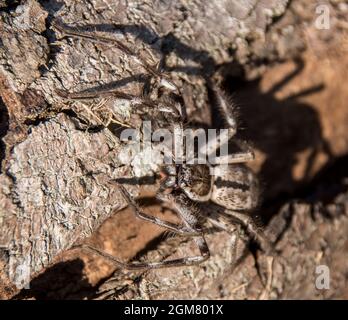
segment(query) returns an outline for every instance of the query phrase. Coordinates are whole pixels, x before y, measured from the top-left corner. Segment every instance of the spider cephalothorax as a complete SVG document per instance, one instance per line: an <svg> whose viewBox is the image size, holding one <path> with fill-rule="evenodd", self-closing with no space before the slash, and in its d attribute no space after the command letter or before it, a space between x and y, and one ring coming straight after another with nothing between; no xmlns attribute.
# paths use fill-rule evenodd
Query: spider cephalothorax
<svg viewBox="0 0 348 320"><path fill-rule="evenodd" d="M211 196L213 178L210 174L210 170L208 166L203 164L198 164L194 165L184 165L179 167L178 172L178 186L191 200L203 202L209 200Z"/></svg>
<svg viewBox="0 0 348 320"><path fill-rule="evenodd" d="M206 157L207 163L201 164L184 162L191 159L192 155L183 157L180 161L174 158L172 164L161 166L155 174L161 178L160 185L157 194L157 199L169 203L181 219L182 224L174 224L142 212L135 200L124 186L128 178L118 180L118 186L127 201L139 218L148 221L182 235L193 237L200 251L200 255L165 261L142 263L138 262L124 263L94 247L84 246L123 267L131 269L156 268L171 266L178 266L198 264L207 259L210 253L200 224L202 220L208 220L219 228L229 231L229 223L240 222L257 239L263 248L270 249L267 240L256 226L248 213L256 207L258 202L258 184L254 175L243 163L253 159L254 155L250 147L243 143L236 142L240 150L236 152L225 154L217 160L210 161L210 156L220 148L229 144L236 134L237 126L233 106L219 88L211 87L216 105L224 119L225 127L227 134L219 133L216 140L209 140L203 146L207 153ZM127 54L134 57L151 76L156 79L156 83L171 92L154 99L149 95L144 97L138 97L115 90L98 92L104 96L108 95L128 101L132 108L146 119L155 119L157 126L164 125L170 130L187 128L185 104L180 103L180 90L169 79L116 39L93 35L70 28L58 23L54 23L55 28L65 35L113 44ZM196 203L210 203L214 203L232 220L220 221L215 212L206 212ZM64 93L65 98L75 99L86 98L96 98L98 94L74 93Z"/></svg>

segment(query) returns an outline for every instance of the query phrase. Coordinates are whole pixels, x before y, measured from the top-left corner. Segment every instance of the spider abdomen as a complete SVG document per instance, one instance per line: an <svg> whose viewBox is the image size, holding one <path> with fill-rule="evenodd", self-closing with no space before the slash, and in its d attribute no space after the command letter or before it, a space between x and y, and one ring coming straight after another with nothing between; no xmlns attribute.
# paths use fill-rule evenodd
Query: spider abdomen
<svg viewBox="0 0 348 320"><path fill-rule="evenodd" d="M250 169L241 165L230 165L224 170L220 170L219 174L214 176L214 181L212 189L211 200L217 204L227 209L234 210L241 210L246 211L255 209L258 203L258 180Z"/></svg>

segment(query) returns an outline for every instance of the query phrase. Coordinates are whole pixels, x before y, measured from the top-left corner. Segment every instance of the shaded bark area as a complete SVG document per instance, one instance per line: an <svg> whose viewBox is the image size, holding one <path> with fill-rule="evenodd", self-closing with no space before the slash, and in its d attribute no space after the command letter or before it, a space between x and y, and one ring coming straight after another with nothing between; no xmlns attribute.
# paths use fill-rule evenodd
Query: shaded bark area
<svg viewBox="0 0 348 320"><path fill-rule="evenodd" d="M316 2L294 1L177 1L173 2L151 1L112 1L44 1L26 0L9 4L0 2L0 67L1 123L0 228L1 297L11 297L32 278L31 291L23 291L20 297L31 296L41 298L45 283L52 283L48 275L55 279L66 271L75 275L76 283L67 285L64 279L57 281L50 297L69 298L284 298L302 297L315 298L343 297L346 278L344 271L345 263L340 257L346 253L347 215L346 195L342 192L340 199L330 199L336 213L328 219L324 214L332 207L302 203L282 206L292 193L312 179L323 166L348 151L348 142L345 133L347 119L344 90L330 88L330 77L343 79L348 64L344 49L338 50L338 44L347 43L344 24L344 10L339 1L328 3L332 11L333 29L321 32L313 28ZM145 258L156 259L195 252L192 244L182 239L161 240L161 232L135 223L127 216L122 224L104 234L113 234L116 240L97 240L103 233L103 226L95 232L114 213L127 205L112 182L116 178L150 171L135 160L125 167L123 161L130 153L119 141L116 128L107 124L113 119L138 127L141 120L122 99L102 98L89 101L70 101L57 95L56 90L99 92L106 89L117 89L140 96L148 83L146 72L136 61L113 46L79 39L65 38L51 27L52 20L57 18L81 31L114 37L125 43L153 65L159 63L179 88L188 109L189 118L213 126L218 123L210 106L206 83L213 81L221 84L241 101L252 93L249 106L257 106L258 100L264 100L269 109L240 108L241 120L247 127L241 136L254 141L258 158L252 165L268 184L264 193L268 205L258 213L266 219L274 216L268 230L278 240L274 257L267 257L254 250L250 253L249 241L243 239L239 246L237 269L233 269L231 252L227 244L235 241L235 236L219 232L207 236L213 256L205 265L193 268L167 269L141 274L118 271L108 280L116 268L87 254L60 253L93 234L92 242L104 245L109 241L110 251L126 259L151 251ZM258 80L259 74L272 73L271 64L297 56L297 62L287 71L300 74L303 61L319 61L328 54L327 47L334 48L330 62L341 61L341 67L326 66L321 76L323 81L297 86L312 93L329 86L323 95L327 101L332 101L335 112L329 112L314 100L300 101L301 91L291 90L282 112L278 111L279 99L277 91L282 79L267 91ZM313 270L320 262L335 269L334 293L316 291ZM132 229L136 241L128 247L123 244L130 239L122 231ZM310 134L302 138L301 129L311 123ZM138 195L139 187L133 186L131 192ZM271 269L273 274L271 285L267 281ZM300 54L305 47L310 58ZM89 277L82 265L90 266ZM138 235L140 230L148 234L144 238ZM74 259L67 267L64 261ZM319 66L314 64L307 74ZM280 197L280 204L273 202Z"/></svg>

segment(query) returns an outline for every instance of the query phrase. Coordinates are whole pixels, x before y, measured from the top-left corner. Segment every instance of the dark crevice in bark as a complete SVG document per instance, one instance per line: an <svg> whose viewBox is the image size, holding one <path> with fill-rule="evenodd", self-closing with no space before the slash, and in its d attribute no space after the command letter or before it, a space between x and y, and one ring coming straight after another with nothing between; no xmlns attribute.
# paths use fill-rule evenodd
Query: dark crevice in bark
<svg viewBox="0 0 348 320"><path fill-rule="evenodd" d="M19 0L4 0L0 1L0 13L3 12L9 13L16 10L16 9L21 3L21 1Z"/></svg>
<svg viewBox="0 0 348 320"><path fill-rule="evenodd" d="M8 111L3 101L0 96L0 173L2 173L2 161L4 160L6 153L6 146L2 139L6 134L9 128L9 116Z"/></svg>
<svg viewBox="0 0 348 320"><path fill-rule="evenodd" d="M60 52L60 46L54 44L57 39L54 32L51 28L51 23L54 18L54 14L64 5L56 1L39 0L40 5L48 12L48 15L45 20L46 29L40 34L46 39L48 46L49 50L45 64L41 65L39 69L41 76L44 76L51 68L54 63L56 55Z"/></svg>
<svg viewBox="0 0 348 320"><path fill-rule="evenodd" d="M59 114L64 114L70 117L72 121L73 121L75 125L75 129L81 131L91 133L98 133L105 129L105 126L100 125L99 127L98 125L92 126L90 125L85 121L79 117L77 113L70 109L64 109L66 110L61 110L57 112L53 112L48 114L49 115L38 115L36 118L32 119L25 119L24 124L28 126L28 134L30 134L32 128L45 123L49 121L53 118L57 116ZM49 112L50 108L48 105L47 109Z"/></svg>

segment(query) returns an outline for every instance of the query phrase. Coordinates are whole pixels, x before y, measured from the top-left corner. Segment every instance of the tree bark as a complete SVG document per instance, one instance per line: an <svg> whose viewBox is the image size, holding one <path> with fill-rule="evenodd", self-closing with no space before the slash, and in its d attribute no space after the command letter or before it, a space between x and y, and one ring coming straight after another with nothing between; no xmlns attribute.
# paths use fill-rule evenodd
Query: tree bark
<svg viewBox="0 0 348 320"><path fill-rule="evenodd" d="M0 92L3 113L1 131L4 148L0 181L0 244L2 252L0 259L3 296L11 296L54 261L59 254L90 235L115 212L127 205L112 180L145 170L141 164L132 163L131 168L123 166L122 157L126 156L118 138L106 123L113 117L138 126L139 120L120 99L98 99L90 101L71 101L58 96L56 89L73 92L106 90L110 88L140 96L147 79L145 70L135 59L111 45L63 36L51 27L52 21L57 18L83 32L114 37L121 41L153 65L161 61L172 80L181 90L190 118L209 123L209 99L206 86L206 79L217 81L244 73L246 79L254 79L262 73L272 61L282 60L298 55L305 46L299 24L291 13L278 26L276 20L285 15L288 5L288 0L198 1L162 1L112 0L73 1L67 0L63 2L27 0L14 2L10 7L1 3L0 24L1 39L0 54ZM256 282L257 273L250 255L241 264L250 266L231 275L231 286L224 294L215 279L229 272L230 253L219 247L229 239L227 234L219 233L208 237L214 251L222 253L211 259L206 268L190 269L187 275L184 269L177 279L191 287L186 297L255 297L262 285L258 283L252 292L243 289L234 291L233 287L245 288L250 281ZM149 282L160 289L177 287L175 283L169 285L163 284L176 270L167 269L150 273L138 286ZM174 296L132 286L130 290L140 292L137 297L185 297L180 294ZM200 280L209 276L203 290L199 289ZM342 230L346 230L346 217L341 216ZM140 189L135 185L130 191L136 195ZM165 243L164 248L171 254L170 244ZM281 268L281 262L275 259L275 268ZM329 231L337 225L329 224L325 227Z"/></svg>

